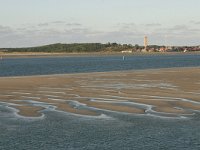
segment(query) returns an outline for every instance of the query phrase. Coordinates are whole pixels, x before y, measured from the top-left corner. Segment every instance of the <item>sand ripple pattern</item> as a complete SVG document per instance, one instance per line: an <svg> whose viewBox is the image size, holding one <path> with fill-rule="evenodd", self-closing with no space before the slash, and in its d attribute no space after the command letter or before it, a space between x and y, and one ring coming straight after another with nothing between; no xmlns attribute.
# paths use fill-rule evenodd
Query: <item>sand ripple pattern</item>
<svg viewBox="0 0 200 150"><path fill-rule="evenodd" d="M120 72L94 73L73 74L67 75L41 76L6 78L0 78L0 106L4 106L10 109L12 109L16 116L39 118L44 117L46 111L58 111L64 113L69 113L75 115L94 117L105 117L112 113L121 113L129 115L145 115L161 117L183 118L192 116L200 111L200 68L183 68L181 69L165 69L155 70Z"/></svg>

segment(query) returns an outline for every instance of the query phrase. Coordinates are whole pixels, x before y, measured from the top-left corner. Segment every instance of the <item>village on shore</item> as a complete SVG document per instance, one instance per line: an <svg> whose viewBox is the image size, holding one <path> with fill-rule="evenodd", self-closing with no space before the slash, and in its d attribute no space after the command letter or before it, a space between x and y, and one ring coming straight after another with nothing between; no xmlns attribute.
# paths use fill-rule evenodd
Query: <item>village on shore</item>
<svg viewBox="0 0 200 150"><path fill-rule="evenodd" d="M135 49L131 49L122 51L122 53L126 53L141 52L195 52L200 51L200 45L198 46L166 46L162 45L164 46L154 45L148 45L148 39L146 35L144 38L144 46L140 46L136 44L134 48Z"/></svg>
<svg viewBox="0 0 200 150"><path fill-rule="evenodd" d="M104 53L110 52L111 53L115 52L120 53L138 53L159 52L200 52L200 45L194 46L177 46L155 45L151 45L149 44L147 36L145 36L144 39L144 45L140 46L142 45L134 44L136 45L128 44L111 43L109 42L104 44L100 43L72 43L68 44L58 43L47 45L32 47L12 48L0 48L0 54L7 53L27 53L27 52L32 53L82 53L91 53L95 52Z"/></svg>

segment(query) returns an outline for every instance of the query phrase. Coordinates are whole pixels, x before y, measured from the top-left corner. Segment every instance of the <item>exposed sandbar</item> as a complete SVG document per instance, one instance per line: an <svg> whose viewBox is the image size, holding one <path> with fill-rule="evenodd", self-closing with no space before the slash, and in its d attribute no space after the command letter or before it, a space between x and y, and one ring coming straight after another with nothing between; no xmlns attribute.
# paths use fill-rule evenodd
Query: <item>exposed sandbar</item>
<svg viewBox="0 0 200 150"><path fill-rule="evenodd" d="M191 114L195 111L200 111L200 68L174 68L170 69L158 69L135 71L109 72L95 73L87 73L58 75L37 76L19 77L0 77L0 101L5 103L19 110L18 114L24 116L28 116L32 117L41 115L41 110L45 109L45 107L41 105L34 106L33 103L41 102L51 106L55 106L57 110L68 112L76 114L95 116L100 115L99 110L113 111L137 114L145 114L146 112L151 113L150 108L153 111L178 115ZM14 106L14 104L18 104L20 106Z"/></svg>

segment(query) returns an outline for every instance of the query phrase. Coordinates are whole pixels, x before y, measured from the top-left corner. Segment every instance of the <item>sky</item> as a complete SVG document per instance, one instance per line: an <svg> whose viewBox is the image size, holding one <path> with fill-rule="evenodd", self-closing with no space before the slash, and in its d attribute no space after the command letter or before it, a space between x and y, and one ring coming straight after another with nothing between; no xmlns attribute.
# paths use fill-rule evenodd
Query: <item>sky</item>
<svg viewBox="0 0 200 150"><path fill-rule="evenodd" d="M92 42L105 43L112 42L143 45L143 39L145 35L148 36L149 44L182 46L183 45L200 45L200 0L0 0L0 48L11 47L27 47L43 45L55 43L85 43Z"/></svg>

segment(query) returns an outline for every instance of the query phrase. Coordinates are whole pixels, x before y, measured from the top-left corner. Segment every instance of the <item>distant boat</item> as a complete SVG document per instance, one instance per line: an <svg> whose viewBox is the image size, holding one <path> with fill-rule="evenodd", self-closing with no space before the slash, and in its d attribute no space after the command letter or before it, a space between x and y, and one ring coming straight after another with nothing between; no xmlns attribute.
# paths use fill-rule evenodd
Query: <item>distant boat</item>
<svg viewBox="0 0 200 150"><path fill-rule="evenodd" d="M123 56L123 60L125 60L125 56Z"/></svg>

